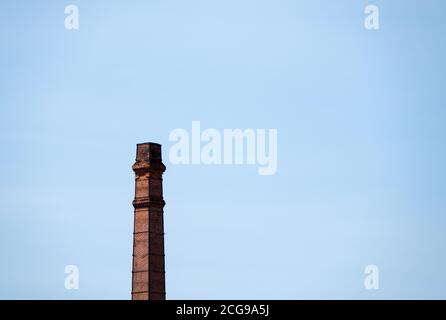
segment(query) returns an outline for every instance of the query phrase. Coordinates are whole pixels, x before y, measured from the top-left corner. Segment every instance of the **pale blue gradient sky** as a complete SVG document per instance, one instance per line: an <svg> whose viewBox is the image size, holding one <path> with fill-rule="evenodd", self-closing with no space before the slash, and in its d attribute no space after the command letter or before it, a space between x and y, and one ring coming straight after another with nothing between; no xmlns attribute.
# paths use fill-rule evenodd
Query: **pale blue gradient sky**
<svg viewBox="0 0 446 320"><path fill-rule="evenodd" d="M153 141L162 143L167 170L165 176L166 272L168 298L266 298L277 299L324 298L446 298L446 172L445 3L441 1L274 0L102 1L0 1L0 298L123 299L130 298L131 273L133 174L130 167L134 160L136 142ZM258 176L254 166L173 166L168 163L169 132L177 127L190 130L191 120L200 120L203 128L278 128L278 173L273 176ZM363 29L365 5L378 4L381 10L381 30L374 32ZM366 291L363 286L364 268L371 263L380 267L380 291ZM71 32L64 29L64 6L73 3L80 9L80 30ZM70 263L80 266L80 290L64 290L64 267Z"/></svg>

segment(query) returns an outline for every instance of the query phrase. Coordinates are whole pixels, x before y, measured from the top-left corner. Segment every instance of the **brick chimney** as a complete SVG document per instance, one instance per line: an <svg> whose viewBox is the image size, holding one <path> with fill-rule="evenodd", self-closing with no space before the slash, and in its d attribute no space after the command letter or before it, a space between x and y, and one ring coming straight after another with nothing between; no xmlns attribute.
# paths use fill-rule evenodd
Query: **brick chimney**
<svg viewBox="0 0 446 320"><path fill-rule="evenodd" d="M161 145L154 143L143 143L137 145L136 160L132 168L135 173L135 197L133 202L134 212L134 232L133 255L132 280L132 300L165 300L165 276L163 210L165 203L163 199L162 180L162 175L166 168L162 162L161 153Z"/></svg>

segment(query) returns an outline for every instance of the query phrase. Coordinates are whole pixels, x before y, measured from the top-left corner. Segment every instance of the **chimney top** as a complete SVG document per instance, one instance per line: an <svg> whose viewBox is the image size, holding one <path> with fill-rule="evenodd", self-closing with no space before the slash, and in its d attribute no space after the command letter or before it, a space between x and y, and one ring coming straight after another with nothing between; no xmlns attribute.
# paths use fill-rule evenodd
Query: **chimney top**
<svg viewBox="0 0 446 320"><path fill-rule="evenodd" d="M161 162L161 145L157 143L149 142L145 142L147 143L141 143L137 144L136 161L137 162L162 163Z"/></svg>

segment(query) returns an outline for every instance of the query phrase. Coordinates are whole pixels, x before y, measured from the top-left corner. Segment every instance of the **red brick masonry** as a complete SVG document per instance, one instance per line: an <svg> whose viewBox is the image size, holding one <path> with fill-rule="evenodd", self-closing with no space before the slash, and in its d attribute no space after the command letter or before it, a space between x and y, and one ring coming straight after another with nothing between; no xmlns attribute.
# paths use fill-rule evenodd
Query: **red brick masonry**
<svg viewBox="0 0 446 320"><path fill-rule="evenodd" d="M162 175L166 168L162 162L161 153L161 145L154 143L137 144L136 163L131 167L135 173L135 197L133 202L134 210L134 234L132 280L132 300L165 300L165 277L164 244L163 210L165 203L163 199L162 182Z"/></svg>

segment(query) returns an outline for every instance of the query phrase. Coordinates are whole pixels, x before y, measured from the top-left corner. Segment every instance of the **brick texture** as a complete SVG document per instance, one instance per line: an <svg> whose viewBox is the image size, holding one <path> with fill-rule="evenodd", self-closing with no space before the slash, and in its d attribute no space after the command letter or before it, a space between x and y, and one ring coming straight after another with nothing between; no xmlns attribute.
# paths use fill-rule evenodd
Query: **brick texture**
<svg viewBox="0 0 446 320"><path fill-rule="evenodd" d="M135 197L133 202L134 210L134 232L133 255L132 280L132 300L165 300L165 275L164 242L163 210L165 203L163 199L162 182L162 176L166 166L162 163L161 150L161 145L154 143L137 144L136 161L132 167L135 174Z"/></svg>

